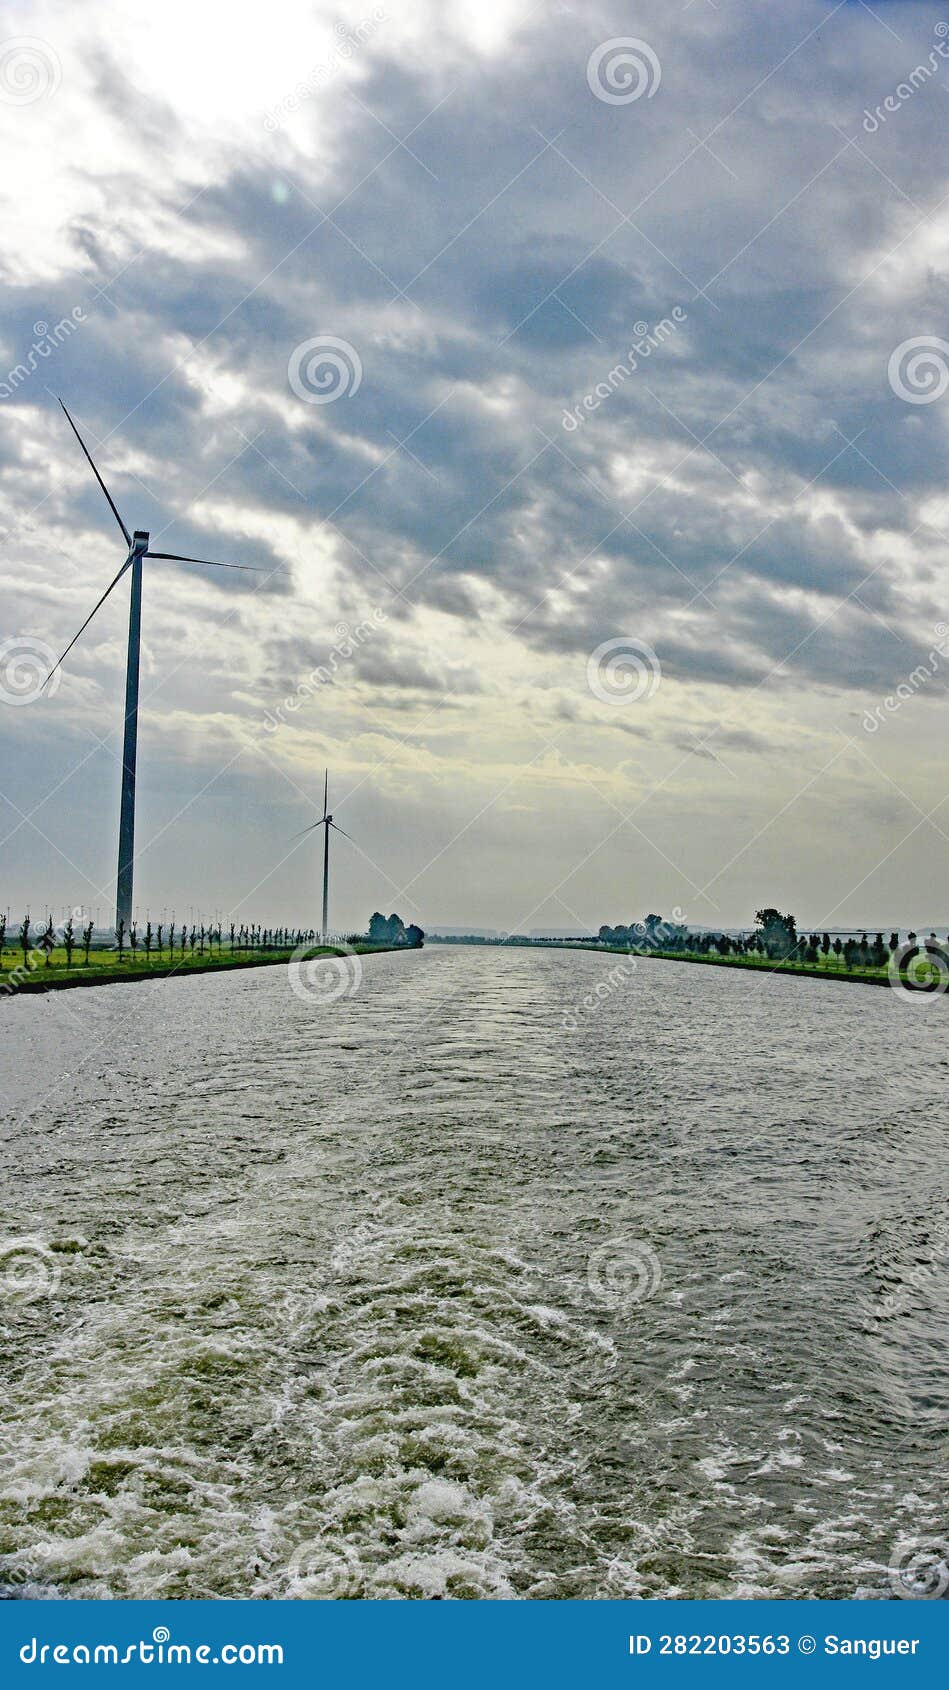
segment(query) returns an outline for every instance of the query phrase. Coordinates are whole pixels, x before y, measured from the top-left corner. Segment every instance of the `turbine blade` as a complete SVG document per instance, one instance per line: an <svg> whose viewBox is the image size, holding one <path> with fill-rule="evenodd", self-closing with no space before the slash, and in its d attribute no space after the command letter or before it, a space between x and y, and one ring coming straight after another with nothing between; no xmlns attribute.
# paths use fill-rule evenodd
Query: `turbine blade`
<svg viewBox="0 0 949 1690"><path fill-rule="evenodd" d="M87 460L94 473L116 519L127 543L131 548L132 538L86 446L69 412L61 398L59 402Z"/></svg>
<svg viewBox="0 0 949 1690"><path fill-rule="evenodd" d="M337 831L352 842L355 843L357 842L340 827L334 821L330 820L329 825L333 827Z"/></svg>
<svg viewBox="0 0 949 1690"><path fill-rule="evenodd" d="M282 570L270 569L265 566L250 566L227 563L177 554L149 551L146 555L150 557L168 561L176 561L209 566L265 573L287 573Z"/></svg>
<svg viewBox="0 0 949 1690"><path fill-rule="evenodd" d="M123 564L120 570L97 602L95 606L67 647L49 672L43 684L46 685L80 637L106 599L133 562L131 555Z"/></svg>
<svg viewBox="0 0 949 1690"><path fill-rule="evenodd" d="M302 837L309 832L321 826L323 826L327 819L325 817L290 837L293 839L297 839Z"/></svg>
<svg viewBox="0 0 949 1690"><path fill-rule="evenodd" d="M324 786L324 817L328 815L328 766L325 771Z"/></svg>

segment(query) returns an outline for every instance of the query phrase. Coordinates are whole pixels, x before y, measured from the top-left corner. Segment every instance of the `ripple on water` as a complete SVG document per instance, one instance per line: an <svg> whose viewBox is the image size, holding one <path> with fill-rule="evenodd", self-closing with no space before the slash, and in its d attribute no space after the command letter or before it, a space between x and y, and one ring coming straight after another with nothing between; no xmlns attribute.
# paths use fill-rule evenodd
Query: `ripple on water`
<svg viewBox="0 0 949 1690"><path fill-rule="evenodd" d="M590 1015L576 1011L610 963L594 954L432 949L414 957L368 957L359 993L322 1009L294 998L280 969L82 994L76 1018L34 997L3 1006L15 1105L0 1124L8 1188L5 1233L34 1240L56 1288L32 1302L4 1303L0 1331L8 1383L1 1430L0 1579L12 1597L557 1597L889 1594L886 1565L898 1539L941 1535L942 1473L937 1444L949 1400L944 1285L946 1104L941 1014L899 1014L887 994L645 962Z"/></svg>

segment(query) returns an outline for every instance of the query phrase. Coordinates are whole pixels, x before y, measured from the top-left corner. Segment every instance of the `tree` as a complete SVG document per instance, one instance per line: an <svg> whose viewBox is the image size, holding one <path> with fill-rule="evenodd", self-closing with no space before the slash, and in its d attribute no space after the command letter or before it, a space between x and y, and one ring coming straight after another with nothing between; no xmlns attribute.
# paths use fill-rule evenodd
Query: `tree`
<svg viewBox="0 0 949 1690"><path fill-rule="evenodd" d="M411 923L406 930L406 938L409 945L413 948L421 948L424 942L424 932L416 923Z"/></svg>
<svg viewBox="0 0 949 1690"><path fill-rule="evenodd" d="M63 935L63 942L66 953L66 964L67 968L71 968L72 964L72 958L75 941L75 935L72 915L70 914L69 918L64 928Z"/></svg>
<svg viewBox="0 0 949 1690"><path fill-rule="evenodd" d="M872 961L874 966L881 968L886 965L888 955L887 948L884 942L882 933L878 931L872 946Z"/></svg>
<svg viewBox="0 0 949 1690"><path fill-rule="evenodd" d="M387 944L388 924L386 919L380 912L374 911L370 918L368 930L369 941L374 944Z"/></svg>
<svg viewBox="0 0 949 1690"><path fill-rule="evenodd" d="M40 940L40 945L45 953L45 967L51 966L52 953L55 946L55 933L52 916L50 914L46 928Z"/></svg>
<svg viewBox="0 0 949 1690"><path fill-rule="evenodd" d="M889 951L891 955L899 950L900 947L898 931L893 931L890 936L888 945Z"/></svg>
<svg viewBox="0 0 949 1690"><path fill-rule="evenodd" d="M0 915L0 968L2 968L2 955L5 942L7 919L5 913Z"/></svg>
<svg viewBox="0 0 949 1690"><path fill-rule="evenodd" d="M175 937L176 925L174 921L170 924L169 933L169 947L170 959L173 963L174 953Z"/></svg>
<svg viewBox="0 0 949 1690"><path fill-rule="evenodd" d="M161 958L163 941L163 924L159 923L157 927L156 940L156 946L159 959Z"/></svg>
<svg viewBox="0 0 949 1690"><path fill-rule="evenodd" d="M133 920L130 927L130 941L133 954L133 962L138 948L138 933L136 921Z"/></svg>
<svg viewBox="0 0 949 1690"><path fill-rule="evenodd" d="M832 948L839 967L842 952L844 948L839 935L834 939Z"/></svg>
<svg viewBox="0 0 949 1690"><path fill-rule="evenodd" d="M19 945L23 955L25 969L29 966L30 936L30 931L31 921L28 913L23 920L20 928L19 937Z"/></svg>
<svg viewBox="0 0 949 1690"><path fill-rule="evenodd" d="M150 962L150 955L153 943L153 935L152 924L148 918L143 941L147 963Z"/></svg>
<svg viewBox="0 0 949 1690"><path fill-rule="evenodd" d="M782 915L775 907L767 907L757 911L755 919L761 929L760 938L764 950L770 958L777 959L788 958L797 947L796 919L792 914Z"/></svg>
<svg viewBox="0 0 949 1690"><path fill-rule="evenodd" d="M91 918L83 929L82 938L84 953L84 962L87 967L89 964L89 957L93 933L93 923Z"/></svg>
<svg viewBox="0 0 949 1690"><path fill-rule="evenodd" d="M116 931L116 937L119 960L121 962L123 957L125 938L125 923L124 919L120 918L117 924Z"/></svg>

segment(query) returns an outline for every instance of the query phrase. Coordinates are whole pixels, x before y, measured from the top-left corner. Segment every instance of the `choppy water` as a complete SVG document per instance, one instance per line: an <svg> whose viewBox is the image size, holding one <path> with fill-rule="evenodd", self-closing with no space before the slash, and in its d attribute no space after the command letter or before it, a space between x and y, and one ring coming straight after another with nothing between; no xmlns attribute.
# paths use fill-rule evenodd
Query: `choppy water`
<svg viewBox="0 0 949 1690"><path fill-rule="evenodd" d="M2 1229L25 1253L3 1259L0 1579L14 1596L417 1596L550 1597L891 1594L885 1568L899 1540L943 1538L949 1351L946 1146L949 1000L907 1006L888 992L647 961L622 980L617 957L432 947L420 954L364 958L360 990L329 1004L294 997L282 968L23 999L2 1006Z"/></svg>

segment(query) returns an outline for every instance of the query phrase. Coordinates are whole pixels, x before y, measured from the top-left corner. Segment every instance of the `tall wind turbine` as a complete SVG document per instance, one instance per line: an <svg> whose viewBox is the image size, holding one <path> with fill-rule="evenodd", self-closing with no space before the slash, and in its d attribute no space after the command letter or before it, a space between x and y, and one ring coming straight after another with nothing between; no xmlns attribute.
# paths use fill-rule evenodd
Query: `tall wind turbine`
<svg viewBox="0 0 949 1690"><path fill-rule="evenodd" d="M324 787L324 813L322 818L302 831L296 837L300 837L309 832L321 827L325 828L324 841L323 873L322 916L321 941L326 944L328 936L328 893L329 871L329 837L331 829L339 832L345 837L355 843L349 835L335 823L333 816L328 812L328 768L325 772Z"/></svg>
<svg viewBox="0 0 949 1690"><path fill-rule="evenodd" d="M122 577L131 569L131 583L124 730L123 768L120 815L116 910L116 928L121 921L128 927L131 921L134 853L134 825L140 656L142 565L144 558L214 566L223 568L252 570L254 566L218 563L214 560L150 551L148 531L129 532L97 467L64 403L60 398L60 404L83 452L104 494L128 547L128 554L120 569L47 676L48 682Z"/></svg>

